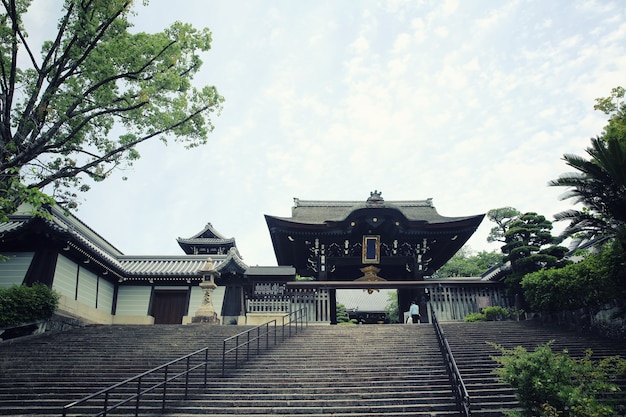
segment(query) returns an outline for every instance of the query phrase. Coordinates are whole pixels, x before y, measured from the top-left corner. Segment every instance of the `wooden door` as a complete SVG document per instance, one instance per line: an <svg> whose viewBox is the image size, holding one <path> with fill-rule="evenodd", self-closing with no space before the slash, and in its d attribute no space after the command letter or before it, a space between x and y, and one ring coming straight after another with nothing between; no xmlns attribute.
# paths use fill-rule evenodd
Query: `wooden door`
<svg viewBox="0 0 626 417"><path fill-rule="evenodd" d="M187 313L187 303L188 299L187 295L187 291L173 290L155 290L153 295L152 310L152 314L155 324L181 324L183 316Z"/></svg>

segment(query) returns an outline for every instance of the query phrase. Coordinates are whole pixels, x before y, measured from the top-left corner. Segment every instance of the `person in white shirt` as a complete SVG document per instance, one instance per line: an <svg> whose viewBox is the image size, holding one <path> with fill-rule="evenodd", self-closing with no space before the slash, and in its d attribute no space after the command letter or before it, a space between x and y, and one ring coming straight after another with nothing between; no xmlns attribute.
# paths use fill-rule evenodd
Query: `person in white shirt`
<svg viewBox="0 0 626 417"><path fill-rule="evenodd" d="M412 319L412 323L417 324L420 322L420 318L419 307L416 303L417 302L413 301L410 306L409 313Z"/></svg>

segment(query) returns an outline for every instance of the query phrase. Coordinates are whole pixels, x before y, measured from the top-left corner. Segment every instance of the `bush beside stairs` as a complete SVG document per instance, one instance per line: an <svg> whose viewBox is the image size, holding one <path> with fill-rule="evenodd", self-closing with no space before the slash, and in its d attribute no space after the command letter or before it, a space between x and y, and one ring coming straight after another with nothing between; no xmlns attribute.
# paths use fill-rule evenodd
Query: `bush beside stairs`
<svg viewBox="0 0 626 417"><path fill-rule="evenodd" d="M501 417L507 411L519 409L519 404L515 398L514 390L509 386L499 381L493 371L497 365L491 358L500 353L486 342L496 343L507 349L512 349L517 346L523 346L527 351L531 352L541 345L552 342L552 351L556 353L566 350L571 357L582 358L588 348L594 351L591 359L596 361L609 356L618 355L626 359L626 340L611 340L543 325L536 321L516 321L476 322L472 323L456 322L443 323L442 327L447 339L471 399L471 408L473 417ZM626 379L623 378L617 381L623 392L626 392Z"/></svg>
<svg viewBox="0 0 626 417"><path fill-rule="evenodd" d="M295 336L238 369L228 371L225 377L220 376L222 339L246 329L239 326L93 326L17 339L0 344L0 415L21 416L59 416L63 405L134 375L206 346L211 346L213 362L210 368L211 377L205 392L194 391L188 401L167 404L166 415L171 416L301 416L459 416L432 325L385 325L333 326L312 324ZM512 389L498 381L492 371L497 364L489 357L497 353L486 341L491 341L510 348L521 344L530 349L554 339L554 350L568 349L572 355L582 355L590 347L598 357L618 354L626 358L626 342L600 340L537 325L533 322L488 322L484 323L442 323L443 328L472 398L472 409L474 417L500 417L517 406ZM159 409L147 403L143 411Z"/></svg>

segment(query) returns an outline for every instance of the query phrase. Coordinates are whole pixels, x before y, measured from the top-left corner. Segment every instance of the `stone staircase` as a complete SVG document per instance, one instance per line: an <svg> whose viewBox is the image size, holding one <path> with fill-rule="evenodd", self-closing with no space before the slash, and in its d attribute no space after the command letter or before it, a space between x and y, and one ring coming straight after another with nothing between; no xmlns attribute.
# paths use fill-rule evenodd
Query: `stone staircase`
<svg viewBox="0 0 626 417"><path fill-rule="evenodd" d="M12 340L0 344L0 415L39 417L61 414L62 406L125 379L206 346L214 352L206 392L194 391L187 401L167 404L166 414L161 414L158 400L142 403L142 414L193 417L200 415L217 417L248 416L263 417L279 415L290 416L458 416L432 325L386 325L332 326L311 324L302 332L235 370L230 370L224 378L220 377L222 340L247 328L239 326L93 326ZM509 348L521 344L530 350L541 344L555 339L554 350L568 349L572 355L579 356L589 347L597 357L619 354L626 358L626 342L599 340L538 325L533 322L504 322L470 323L448 322L442 325L472 399L473 417L502 417L506 411L518 406L511 388L498 381L492 371L497 364L490 357L498 352L484 342L492 341ZM194 378L191 384L199 388L202 381Z"/></svg>
<svg viewBox="0 0 626 417"><path fill-rule="evenodd" d="M454 322L442 323L442 327L471 399L471 408L473 417L502 417L506 411L518 409L519 404L511 387L499 381L493 371L497 365L492 357L500 353L486 342L491 342L501 345L508 350L521 345L529 351L534 351L537 346L553 341L552 352L560 352L566 349L572 357L582 357L587 349L591 349L593 353L592 359L596 360L609 356L618 355L626 359L626 341L611 340L603 339L556 328L551 326L543 326L536 321L504 321L500 322L478 322L474 323ZM626 380L617 381L626 393Z"/></svg>
<svg viewBox="0 0 626 417"><path fill-rule="evenodd" d="M278 347L242 368L229 373L227 377L212 379L205 395L170 409L168 415L180 417L211 416L248 416L263 417L279 415L292 416L304 415L317 417L338 416L457 416L458 412L433 328L429 325L392 325L324 326L311 325L300 335L286 341Z"/></svg>
<svg viewBox="0 0 626 417"><path fill-rule="evenodd" d="M60 416L62 407L67 404L169 361L210 345L215 352L214 374L220 372L222 344L224 339L247 329L241 326L178 326L156 325L152 326L90 326L64 331L53 331L40 335L10 340L0 344L0 415L21 416Z"/></svg>

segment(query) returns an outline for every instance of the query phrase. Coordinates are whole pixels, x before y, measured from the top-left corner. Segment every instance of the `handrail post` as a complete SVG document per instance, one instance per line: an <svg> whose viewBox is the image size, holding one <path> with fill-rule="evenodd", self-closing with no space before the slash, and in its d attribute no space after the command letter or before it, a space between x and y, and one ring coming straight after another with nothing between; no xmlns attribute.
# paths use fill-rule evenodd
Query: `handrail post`
<svg viewBox="0 0 626 417"><path fill-rule="evenodd" d="M222 377L226 376L225 375L225 371L226 353L227 340L226 338L223 342L222 361ZM206 389L206 364L205 366L205 391Z"/></svg>
<svg viewBox="0 0 626 417"><path fill-rule="evenodd" d="M204 389L206 393L207 380L208 374L208 348L205 348L204 350L205 354L204 361ZM223 368L223 360L222 362L222 370ZM224 352L222 356L223 358L224 354Z"/></svg>
<svg viewBox="0 0 626 417"><path fill-rule="evenodd" d="M105 394L103 409L103 417L105 417L107 416L108 406L109 393L108 390Z"/></svg>
<svg viewBox="0 0 626 417"><path fill-rule="evenodd" d="M186 400L188 397L189 376L190 361L190 357L187 357L186 366L185 378L185 382L184 399Z"/></svg>
<svg viewBox="0 0 626 417"><path fill-rule="evenodd" d="M284 342L285 336L285 318L287 317L291 317L291 314L294 314L292 313L290 313L289 316L283 316L281 320L282 320L281 333L281 340L283 340Z"/></svg>
<svg viewBox="0 0 626 417"><path fill-rule="evenodd" d="M135 403L135 417L137 417L139 413L139 408L141 392L141 385L142 377L138 378L137 387L137 394L136 392L137 397Z"/></svg>
<svg viewBox="0 0 626 417"><path fill-rule="evenodd" d="M168 366L165 366L164 371L164 377L163 390L162 403L162 407L161 412L163 413L165 412L166 396L167 386L168 370Z"/></svg>

